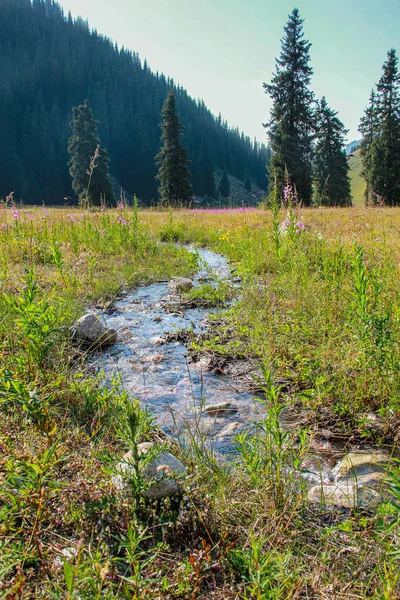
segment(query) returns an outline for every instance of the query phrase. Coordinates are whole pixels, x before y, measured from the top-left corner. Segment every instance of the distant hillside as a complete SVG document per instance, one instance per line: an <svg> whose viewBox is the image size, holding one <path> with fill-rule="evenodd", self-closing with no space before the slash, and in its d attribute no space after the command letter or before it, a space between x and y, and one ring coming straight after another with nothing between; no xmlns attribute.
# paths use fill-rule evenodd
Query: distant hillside
<svg viewBox="0 0 400 600"><path fill-rule="evenodd" d="M345 150L346 154L349 155L359 149L361 143L361 139L359 140L355 140L346 145Z"/></svg>
<svg viewBox="0 0 400 600"><path fill-rule="evenodd" d="M357 150L348 157L350 169L351 189L354 204L360 206L365 205L365 190L366 184L364 180L361 175L362 166L361 161L360 150Z"/></svg>
<svg viewBox="0 0 400 600"><path fill-rule="evenodd" d="M146 62L142 62L137 54L118 47L105 37L89 29L87 22L64 15L62 9L50 0L0 0L0 198L14 190L16 199L23 198L23 202L61 204L64 197L73 196L68 168L67 142L71 133L69 125L72 114L72 107L88 99L99 122L99 135L109 154L112 178L117 188L121 187L129 194L137 194L145 203L157 197L156 169L154 163L160 142L160 113L163 102L174 82L161 74L152 72ZM177 87L176 92L178 109L184 129L184 142L189 152L194 192L200 196L206 196L205 181L210 181L210 171L224 170L242 182L248 175L263 190L267 185L265 165L269 158L269 151L265 146L252 141L237 129L233 129L220 117L214 117L203 102L192 99L184 89Z"/></svg>

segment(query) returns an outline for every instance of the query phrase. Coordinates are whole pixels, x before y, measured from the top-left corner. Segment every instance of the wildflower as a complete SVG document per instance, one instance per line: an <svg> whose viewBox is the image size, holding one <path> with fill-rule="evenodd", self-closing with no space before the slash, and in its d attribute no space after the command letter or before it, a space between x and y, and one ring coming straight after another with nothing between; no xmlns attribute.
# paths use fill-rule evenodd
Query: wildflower
<svg viewBox="0 0 400 600"><path fill-rule="evenodd" d="M293 199L293 192L292 188L290 184L286 184L284 188L284 199L285 203L288 203L292 201Z"/></svg>
<svg viewBox="0 0 400 600"><path fill-rule="evenodd" d="M18 210L14 205L11 209L12 215L17 222L20 218L20 214Z"/></svg>
<svg viewBox="0 0 400 600"><path fill-rule="evenodd" d="M76 220L74 215L73 214L69 214L68 217L70 222L75 222Z"/></svg>
<svg viewBox="0 0 400 600"><path fill-rule="evenodd" d="M118 223L122 226L127 226L128 224L128 223L127 219L121 216L120 218L119 216Z"/></svg>
<svg viewBox="0 0 400 600"><path fill-rule="evenodd" d="M33 219L34 218L32 213L30 213L28 214L28 218L31 222Z"/></svg>
<svg viewBox="0 0 400 600"><path fill-rule="evenodd" d="M46 208L44 206L42 209L42 218L44 218L48 217L48 212Z"/></svg>
<svg viewBox="0 0 400 600"><path fill-rule="evenodd" d="M125 205L123 201L121 200L118 204L118 208L123 211L124 209L125 211Z"/></svg>
<svg viewBox="0 0 400 600"><path fill-rule="evenodd" d="M0 226L3 230L7 229L7 224L3 222L2 222Z"/></svg>

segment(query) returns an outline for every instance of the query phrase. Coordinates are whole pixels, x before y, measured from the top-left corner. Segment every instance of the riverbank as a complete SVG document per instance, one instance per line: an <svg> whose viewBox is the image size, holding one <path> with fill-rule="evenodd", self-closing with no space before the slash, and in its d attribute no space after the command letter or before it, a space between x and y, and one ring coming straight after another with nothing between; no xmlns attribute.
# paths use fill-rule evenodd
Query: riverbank
<svg viewBox="0 0 400 600"><path fill-rule="evenodd" d="M2 210L1 322L2 358L0 390L3 416L0 426L1 459L0 592L5 598L329 598L398 598L398 513L393 494L377 509L338 509L309 503L291 467L303 461L313 439L301 426L282 433L279 423L287 404L309 411L310 421L321 421L325 410L334 415L343 436L358 435L370 443L396 446L398 405L398 272L400 211L312 210L289 215L289 228L281 227L288 215L280 214L275 228L269 211L211 213L111 211L105 214L21 209L17 214ZM183 447L173 443L170 450L187 466L181 502L170 498L154 504L144 500L134 484L130 495L120 495L113 484L119 460L139 441L167 442L137 406L134 431L127 421L127 394L116 380L113 388L103 385L71 342L69 328L91 302L103 306L137 284L169 280L173 276L192 276L198 268L192 254L175 246L175 242L205 244L228 257L242 280L242 295L209 336L192 340L192 352L242 358L248 356L266 365L263 384L269 410L255 437L239 436L239 461L233 473L192 437ZM370 418L384 426L376 433ZM399 478L394 467L389 485Z"/></svg>

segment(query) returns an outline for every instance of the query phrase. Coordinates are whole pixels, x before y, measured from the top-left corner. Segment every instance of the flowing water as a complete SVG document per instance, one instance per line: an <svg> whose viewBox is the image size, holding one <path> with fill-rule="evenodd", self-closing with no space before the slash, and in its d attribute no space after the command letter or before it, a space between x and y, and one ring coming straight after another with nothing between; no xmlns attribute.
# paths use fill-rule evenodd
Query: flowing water
<svg viewBox="0 0 400 600"><path fill-rule="evenodd" d="M136 288L115 304L115 309L112 314L100 313L104 324L118 331L119 339L117 344L96 357L96 363L105 373L107 377L118 376L127 391L141 402L142 408L147 408L157 424L169 435L178 436L182 443L188 435L216 453L229 454L235 451L234 437L241 431L251 429L254 421L260 420L265 412L263 405L247 390L230 377L223 374L213 374L201 368L200 364L189 364L185 344L178 341L165 342L165 334L182 329L199 333L205 328L207 315L215 310L196 308L183 311L177 300L169 297L168 282L161 282ZM343 489L347 490L350 482L351 495L355 480L358 487L371 482L379 475L379 461L390 459L388 453L382 455L381 448L350 447L346 449L320 440L312 449L301 470L303 478L316 493L318 503L320 496L319 485L326 484L326 491L342 498L331 502L343 504ZM195 287L210 277L210 271L222 278L231 279L231 273L225 258L204 248L196 250L203 265L192 281ZM358 464L356 479L349 477L349 467L343 470L345 452ZM231 403L230 409L212 415L204 408L226 402Z"/></svg>
<svg viewBox="0 0 400 600"><path fill-rule="evenodd" d="M172 331L182 329L192 329L196 334L204 329L207 315L215 310L196 308L182 311L178 304L175 314L166 308L169 299L168 282L162 282L137 288L115 304L117 309L111 314L102 313L102 320L109 327L116 329L120 335L118 344L104 352L97 362L107 375L118 375L131 396L140 400L142 407L146 407L160 427L169 434L176 435L190 432L199 439L207 440L208 446L222 453L230 453L233 449L233 437L261 416L263 407L252 395L228 376L212 374L188 362L185 344L178 342L163 343L163 336ZM230 269L224 257L205 249L196 249L203 266L193 279L194 287L210 276L210 270L220 278L231 278ZM228 401L233 406L219 414L211 415L204 411L204 406L220 404Z"/></svg>

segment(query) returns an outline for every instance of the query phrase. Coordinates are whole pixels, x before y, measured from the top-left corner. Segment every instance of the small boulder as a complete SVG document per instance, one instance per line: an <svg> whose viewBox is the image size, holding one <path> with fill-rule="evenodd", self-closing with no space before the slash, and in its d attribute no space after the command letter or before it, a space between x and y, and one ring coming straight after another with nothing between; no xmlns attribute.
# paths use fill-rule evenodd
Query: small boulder
<svg viewBox="0 0 400 600"><path fill-rule="evenodd" d="M186 291L190 290L193 286L193 282L191 279L182 277L174 277L169 281L168 288L171 295L178 295Z"/></svg>
<svg viewBox="0 0 400 600"><path fill-rule="evenodd" d="M181 494L181 488L179 480L186 476L187 472L185 466L177 458L167 451L166 450L148 462L141 471L143 478L150 483L149 488L145 491L144 496L151 500L177 496ZM123 456L123 461L117 465L117 470L120 474L113 477L112 480L115 487L120 491L128 491L129 485L124 479L123 475L128 476L132 473L133 469L130 464L132 461L132 453L129 452ZM146 454L155 446L152 442L139 444L138 449L139 455Z"/></svg>
<svg viewBox="0 0 400 600"><path fill-rule="evenodd" d="M210 415L230 414L238 411L237 407L229 402L224 402L212 405L206 405L203 410Z"/></svg>
<svg viewBox="0 0 400 600"><path fill-rule="evenodd" d="M99 347L104 347L116 344L118 340L118 336L116 330L105 327L97 317L93 314L86 314L77 321L73 328L73 334L76 339L82 343L90 346Z"/></svg>
<svg viewBox="0 0 400 600"><path fill-rule="evenodd" d="M362 450L358 451L353 451L344 456L335 466L333 470L338 479L340 479L351 474L357 474L358 476L384 470L384 465L390 463L390 456L387 452L380 450Z"/></svg>
<svg viewBox="0 0 400 600"><path fill-rule="evenodd" d="M308 492L308 498L311 503L320 505L325 507L339 507L351 509L357 507L371 509L375 509L381 500L381 496L378 491L369 485L361 487L352 481L342 481L335 484L325 484L312 487Z"/></svg>

